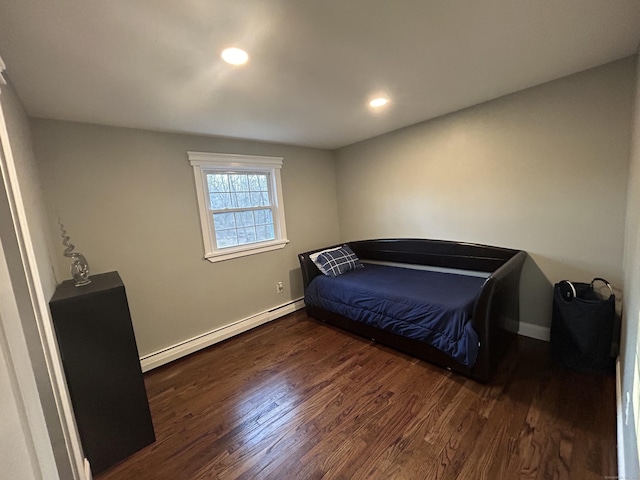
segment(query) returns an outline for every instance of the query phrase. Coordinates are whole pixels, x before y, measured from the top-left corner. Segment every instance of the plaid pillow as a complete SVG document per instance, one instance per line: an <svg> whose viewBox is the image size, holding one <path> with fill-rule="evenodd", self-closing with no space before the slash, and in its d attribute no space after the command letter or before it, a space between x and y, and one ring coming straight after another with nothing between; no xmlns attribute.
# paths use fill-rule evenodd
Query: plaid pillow
<svg viewBox="0 0 640 480"><path fill-rule="evenodd" d="M364 266L352 250L346 245L344 245L337 249L328 250L320 253L314 261L319 270L324 274L331 277L337 277L337 276L352 270L363 268Z"/></svg>

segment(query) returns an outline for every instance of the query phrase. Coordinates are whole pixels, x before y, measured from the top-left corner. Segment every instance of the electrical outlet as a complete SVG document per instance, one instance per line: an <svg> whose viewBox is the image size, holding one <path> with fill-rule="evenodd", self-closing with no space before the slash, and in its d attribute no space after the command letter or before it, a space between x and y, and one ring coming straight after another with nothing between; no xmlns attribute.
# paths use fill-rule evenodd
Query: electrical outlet
<svg viewBox="0 0 640 480"><path fill-rule="evenodd" d="M284 289L283 284L282 282L277 282L276 287L276 292L279 294L283 293Z"/></svg>

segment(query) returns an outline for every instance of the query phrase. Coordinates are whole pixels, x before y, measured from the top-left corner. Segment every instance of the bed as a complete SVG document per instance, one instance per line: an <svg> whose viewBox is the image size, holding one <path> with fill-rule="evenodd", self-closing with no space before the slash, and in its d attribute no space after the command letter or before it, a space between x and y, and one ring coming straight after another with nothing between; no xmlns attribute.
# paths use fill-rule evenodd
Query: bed
<svg viewBox="0 0 640 480"><path fill-rule="evenodd" d="M299 255L305 293L305 307L310 316L485 383L493 378L498 366L519 326L519 280L526 253L522 251L484 245L425 239L382 239L357 241L303 253Z"/></svg>

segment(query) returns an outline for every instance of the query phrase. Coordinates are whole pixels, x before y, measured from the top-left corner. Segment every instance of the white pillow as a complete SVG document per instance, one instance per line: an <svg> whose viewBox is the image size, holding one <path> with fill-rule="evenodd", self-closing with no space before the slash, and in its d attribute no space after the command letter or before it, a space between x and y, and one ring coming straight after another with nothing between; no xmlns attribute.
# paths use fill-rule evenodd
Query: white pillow
<svg viewBox="0 0 640 480"><path fill-rule="evenodd" d="M309 257L315 264L316 261L318 256L326 252L327 252L333 251L338 250L343 247L341 246L329 249L310 254Z"/></svg>

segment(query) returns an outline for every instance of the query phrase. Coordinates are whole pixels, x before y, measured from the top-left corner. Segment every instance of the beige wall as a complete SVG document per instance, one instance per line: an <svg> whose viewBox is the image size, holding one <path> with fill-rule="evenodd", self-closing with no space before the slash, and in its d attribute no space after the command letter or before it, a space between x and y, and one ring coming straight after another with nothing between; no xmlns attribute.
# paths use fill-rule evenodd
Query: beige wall
<svg viewBox="0 0 640 480"><path fill-rule="evenodd" d="M303 296L297 253L334 243L339 239L337 212L334 157L327 151L211 137L170 134L46 120L32 120L32 131L54 232L53 248L56 252L55 271L59 281L69 278L69 261L65 258L55 218L59 215L76 249L87 257L93 274L118 270L126 287L140 354L145 355ZM193 172L186 151L199 151L279 156L284 157L282 176L287 231L291 243L281 250L215 263L204 260ZM277 281L284 282L285 293L276 295Z"/></svg>
<svg viewBox="0 0 640 480"><path fill-rule="evenodd" d="M627 393L631 399L635 390L637 396L640 386L634 383L634 368L637 362L638 334L638 323L640 316L640 71L638 71L635 88L634 128L631 144L631 161L628 179L628 186L626 224L623 270L624 274L624 306L622 327L621 352L623 409L626 408ZM638 463L638 448L636 436L633 427L635 421L631 419L623 424L624 443L618 447L624 446L625 472L627 478L640 478L640 471ZM640 412L636 410L632 413L637 420Z"/></svg>
<svg viewBox="0 0 640 480"><path fill-rule="evenodd" d="M533 260L526 263L523 278L522 321L547 327L550 323L551 283L564 278L589 281L596 275L605 277L620 287L622 283L622 259L631 112L635 59L631 58L533 88L446 116L403 129L337 150L338 199L342 240L384 237L421 237L482 243L527 250Z"/></svg>

